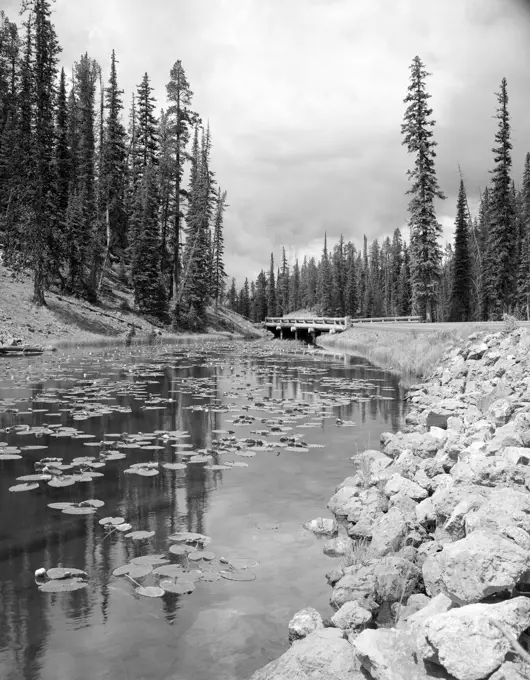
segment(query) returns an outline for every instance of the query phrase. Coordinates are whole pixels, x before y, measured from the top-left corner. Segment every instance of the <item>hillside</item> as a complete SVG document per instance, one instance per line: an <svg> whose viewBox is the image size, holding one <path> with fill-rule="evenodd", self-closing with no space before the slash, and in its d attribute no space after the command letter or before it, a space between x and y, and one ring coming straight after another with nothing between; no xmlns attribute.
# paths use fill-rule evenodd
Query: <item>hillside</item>
<svg viewBox="0 0 530 680"><path fill-rule="evenodd" d="M160 330L164 336L176 335L163 327L154 325L132 311L133 299L132 292L111 272L103 288L100 305L93 305L77 298L65 295L57 291L48 291L46 295L47 307L37 307L31 303L32 291L32 282L29 275L15 273L0 264L0 344L14 339L21 339L25 344L55 346L94 342L114 338L123 340L132 327L138 339ZM265 333L236 313L221 307L217 309L211 307L208 311L208 333L227 333L251 337L259 337Z"/></svg>

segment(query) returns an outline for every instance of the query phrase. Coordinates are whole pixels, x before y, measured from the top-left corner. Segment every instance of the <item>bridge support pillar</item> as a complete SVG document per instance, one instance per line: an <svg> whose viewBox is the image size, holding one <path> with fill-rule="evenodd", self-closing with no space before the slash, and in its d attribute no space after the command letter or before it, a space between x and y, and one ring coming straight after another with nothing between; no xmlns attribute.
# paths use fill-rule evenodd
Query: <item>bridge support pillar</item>
<svg viewBox="0 0 530 680"><path fill-rule="evenodd" d="M280 339L282 340L284 339L283 330L283 328L280 332Z"/></svg>

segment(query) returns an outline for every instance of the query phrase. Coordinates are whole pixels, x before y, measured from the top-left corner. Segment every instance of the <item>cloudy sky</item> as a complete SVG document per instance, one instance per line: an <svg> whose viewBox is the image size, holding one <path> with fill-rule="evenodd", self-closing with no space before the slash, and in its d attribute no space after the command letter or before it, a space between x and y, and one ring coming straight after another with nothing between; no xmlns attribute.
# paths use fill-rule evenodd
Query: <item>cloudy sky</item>
<svg viewBox="0 0 530 680"><path fill-rule="evenodd" d="M172 63L181 58L192 88L194 108L210 123L214 145L212 159L218 182L229 193L225 232L227 272L240 282L267 267L271 250L279 257L283 245L291 259L320 253L325 230L332 243L342 234L360 246L364 233L370 240L390 235L396 227L405 228L407 218L406 171L411 161L401 143L401 129L410 63L417 53L432 74L428 81L436 125L438 179L448 199L438 205L438 216L444 228L444 239L451 239L459 179L457 163L462 167L473 211L479 191L488 183L488 170L492 168L496 97L502 77L507 77L513 135L513 176L519 184L525 156L530 147L530 4L524 0L149 0L55 0L53 18L63 50L62 63L67 68L86 51L102 65L107 79L110 51L115 48L119 61L119 81L127 101L146 70L150 76L161 108L165 105L165 86ZM19 0L1 0L8 17L14 19L20 6Z"/></svg>

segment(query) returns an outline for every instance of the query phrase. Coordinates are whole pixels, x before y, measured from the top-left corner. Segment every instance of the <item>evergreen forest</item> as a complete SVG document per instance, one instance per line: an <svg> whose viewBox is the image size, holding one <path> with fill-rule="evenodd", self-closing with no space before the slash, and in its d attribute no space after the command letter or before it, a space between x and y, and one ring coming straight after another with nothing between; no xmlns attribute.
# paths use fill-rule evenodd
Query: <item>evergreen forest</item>
<svg viewBox="0 0 530 680"><path fill-rule="evenodd" d="M54 28L51 0L23 0L20 26L0 11L0 246L5 264L15 271L32 272L34 304L46 305L46 291L53 288L97 304L110 268L133 290L135 311L159 323L171 324L175 329L203 330L207 305L221 302L225 286L223 227L227 193L218 185L211 167L212 136L209 126L193 108L193 93L180 59L169 69L164 106L159 113L148 73L139 74L137 87L125 109L124 92L119 87L119 59L113 50L105 69L87 53L81 54L68 73L59 68L60 44Z"/></svg>
<svg viewBox="0 0 530 680"><path fill-rule="evenodd" d="M404 186L409 198L408 241L398 228L382 241L364 238L360 247L342 237L332 247L324 234L320 259L304 257L302 262L288 263L284 248L278 261L271 257L254 281L245 280L239 291L233 278L227 292L229 306L256 322L267 316L278 316L302 309L313 310L323 315L364 318L417 315L428 321L471 321L498 320L509 314L526 320L530 319L530 153L527 152L521 180L516 184L512 172L512 150L507 81L503 78L496 96L497 130L493 142L489 184L482 189L478 214L472 216L468 203L465 183L461 172L455 212L454 242L442 247L442 228L436 218L435 199L446 200L436 178L433 110L428 106L427 78L429 74L417 55L410 66L410 82L404 101L405 109L402 127L402 142L411 158L411 168L407 173L409 186Z"/></svg>

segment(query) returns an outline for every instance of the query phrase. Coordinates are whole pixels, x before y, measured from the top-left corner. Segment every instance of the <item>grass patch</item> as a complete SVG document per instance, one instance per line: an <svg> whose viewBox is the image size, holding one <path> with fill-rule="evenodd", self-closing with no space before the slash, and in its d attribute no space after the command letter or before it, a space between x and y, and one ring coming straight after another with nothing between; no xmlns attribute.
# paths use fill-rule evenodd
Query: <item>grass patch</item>
<svg viewBox="0 0 530 680"><path fill-rule="evenodd" d="M365 358L377 366L398 373L404 378L412 381L425 378L433 371L447 350L461 345L470 334L481 328L477 325L466 324L459 327L429 332L424 332L420 330L400 331L352 328L339 335L321 335L317 343L325 349L336 349Z"/></svg>

